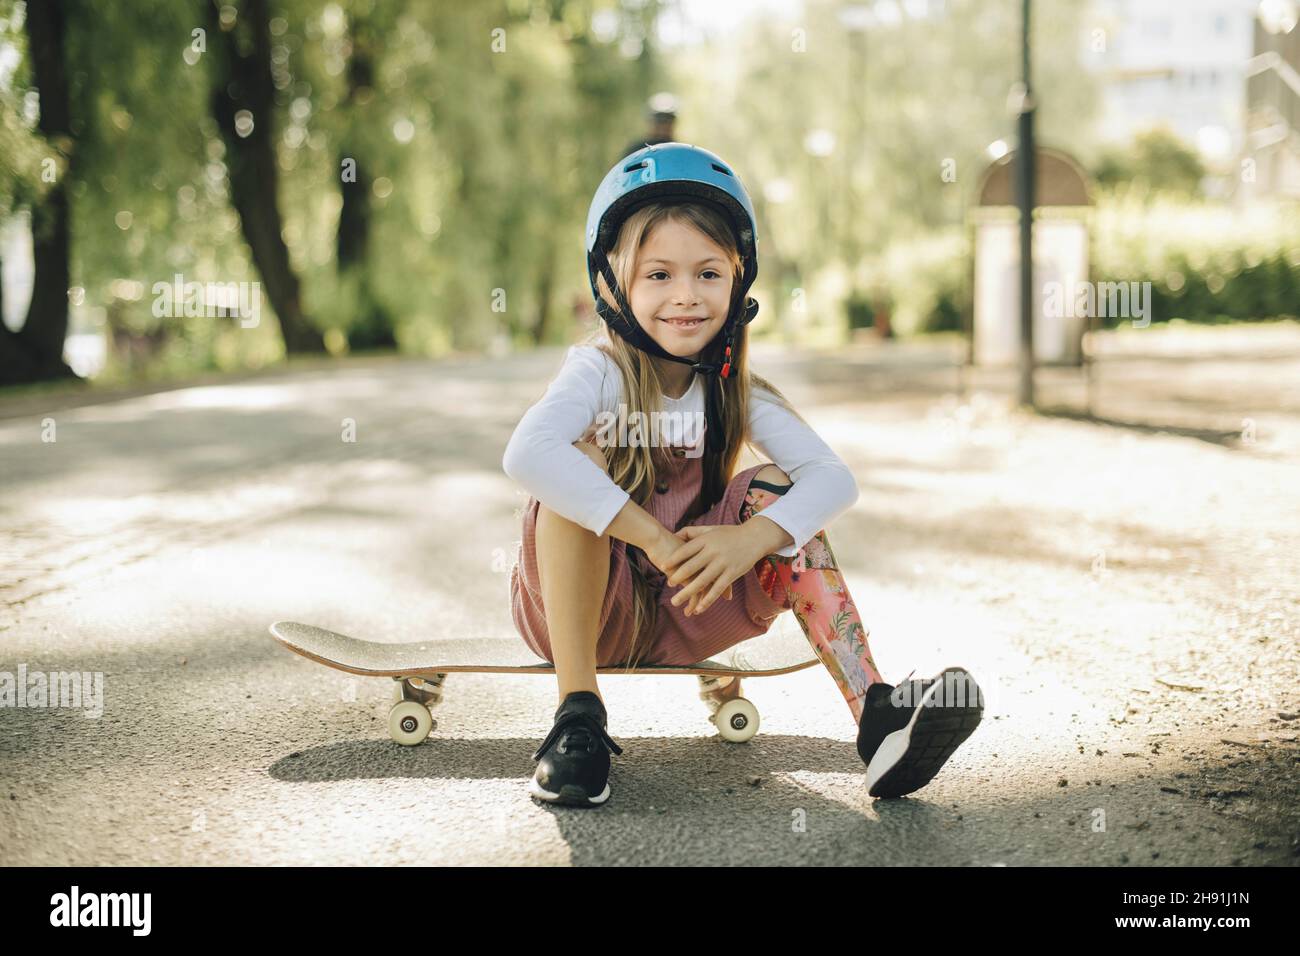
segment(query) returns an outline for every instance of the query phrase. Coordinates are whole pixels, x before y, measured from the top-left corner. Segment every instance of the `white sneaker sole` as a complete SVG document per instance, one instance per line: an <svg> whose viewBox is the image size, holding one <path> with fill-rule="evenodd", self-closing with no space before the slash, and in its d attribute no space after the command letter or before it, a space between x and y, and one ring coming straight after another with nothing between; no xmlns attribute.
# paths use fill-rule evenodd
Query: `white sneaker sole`
<svg viewBox="0 0 1300 956"><path fill-rule="evenodd" d="M531 797L545 802L576 806L594 806L602 804L608 799L612 790L607 782L601 793L594 797L589 797L578 787L574 785L564 787L557 793L547 790L533 778L529 781L527 789Z"/></svg>
<svg viewBox="0 0 1300 956"><path fill-rule="evenodd" d="M867 768L867 787L869 795L875 797L896 797L915 791L929 783L960 744L971 735L982 719L981 695L973 677L962 669L946 669L928 689L905 727L885 737ZM949 706L929 706L930 701L944 688L943 675L950 670L962 670L970 688L974 689L975 704L961 707Z"/></svg>

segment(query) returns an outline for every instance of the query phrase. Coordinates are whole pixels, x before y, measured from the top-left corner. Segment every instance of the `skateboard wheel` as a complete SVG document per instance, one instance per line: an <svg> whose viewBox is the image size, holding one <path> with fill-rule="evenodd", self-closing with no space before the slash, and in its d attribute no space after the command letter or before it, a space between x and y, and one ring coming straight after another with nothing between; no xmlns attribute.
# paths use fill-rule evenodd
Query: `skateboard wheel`
<svg viewBox="0 0 1300 956"><path fill-rule="evenodd" d="M427 707L422 704L411 701L402 701L395 704L389 714L388 724L390 735L395 742L408 746L418 745L427 737L433 726L432 716Z"/></svg>
<svg viewBox="0 0 1300 956"><path fill-rule="evenodd" d="M760 724L757 708L745 698L736 698L721 705L711 719L716 726L720 735L724 740L737 743L747 741L757 733Z"/></svg>

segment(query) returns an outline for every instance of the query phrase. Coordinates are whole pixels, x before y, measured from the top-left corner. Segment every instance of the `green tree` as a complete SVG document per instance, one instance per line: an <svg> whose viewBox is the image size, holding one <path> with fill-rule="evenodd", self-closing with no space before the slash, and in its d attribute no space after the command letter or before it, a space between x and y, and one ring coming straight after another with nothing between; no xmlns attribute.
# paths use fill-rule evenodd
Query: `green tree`
<svg viewBox="0 0 1300 956"><path fill-rule="evenodd" d="M1108 188L1129 184L1145 192L1164 192L1191 197L1199 194L1201 181L1207 172L1197 153L1167 127L1157 127L1138 134L1129 149L1109 149L1101 156L1096 166L1095 175L1099 185Z"/></svg>
<svg viewBox="0 0 1300 956"><path fill-rule="evenodd" d="M76 144L71 123L65 42L65 5L52 1L25 6L26 52L31 79L39 93L37 129L46 154L42 163L43 181L50 184L38 195L16 168L2 178L9 183L8 196L25 194L30 200L34 266L32 297L24 323L13 333L0 321L0 382L13 383L60 377L76 377L61 357L68 324L68 295L70 264L70 215L67 182ZM6 136L17 144L24 140L6 109ZM11 6L5 12L6 22L17 14ZM29 164L26 173L31 178L33 171ZM34 157L27 151L28 163Z"/></svg>
<svg viewBox="0 0 1300 956"><path fill-rule="evenodd" d="M272 72L269 0L243 0L237 11L228 0L209 0L205 6L212 57L211 108L227 151L231 200L239 214L242 230L280 323L287 352L323 352L324 342L303 311L299 279L283 237L275 136L278 130L275 85Z"/></svg>

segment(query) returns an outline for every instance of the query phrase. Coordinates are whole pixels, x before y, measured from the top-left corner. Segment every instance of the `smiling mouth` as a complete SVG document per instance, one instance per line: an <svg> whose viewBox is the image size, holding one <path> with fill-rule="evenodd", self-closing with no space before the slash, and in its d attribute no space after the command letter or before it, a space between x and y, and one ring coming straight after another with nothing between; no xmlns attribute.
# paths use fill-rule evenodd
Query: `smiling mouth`
<svg viewBox="0 0 1300 956"><path fill-rule="evenodd" d="M660 317L660 320L675 328L683 330L691 330L707 323L708 319L673 319Z"/></svg>

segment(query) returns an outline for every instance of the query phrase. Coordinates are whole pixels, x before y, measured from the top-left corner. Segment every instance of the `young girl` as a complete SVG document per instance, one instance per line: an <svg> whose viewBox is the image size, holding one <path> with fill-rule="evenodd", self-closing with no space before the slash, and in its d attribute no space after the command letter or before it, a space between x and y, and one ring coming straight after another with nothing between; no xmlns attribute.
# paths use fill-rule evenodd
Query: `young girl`
<svg viewBox="0 0 1300 956"><path fill-rule="evenodd" d="M853 474L771 384L749 369L746 327L759 308L747 294L757 274L757 241L752 205L743 186L720 157L692 145L668 143L646 147L622 159L604 178L591 204L587 226L588 271L604 333L568 350L563 366L541 400L525 413L504 451L503 470L529 492L518 558L511 575L512 617L526 645L555 666L560 700L552 729L532 757L540 763L528 789L535 799L581 806L601 805L609 798L609 754L623 751L609 736L596 667L696 663L768 630L781 611L791 610L842 693L859 728L857 744L871 796L900 796L924 786L981 720L983 695L967 671L951 667L933 679L886 684L872 660L864 627L823 529L856 502L858 491ZM745 442L773 461L732 474ZM739 696L738 679L723 694Z"/></svg>

